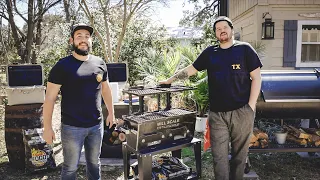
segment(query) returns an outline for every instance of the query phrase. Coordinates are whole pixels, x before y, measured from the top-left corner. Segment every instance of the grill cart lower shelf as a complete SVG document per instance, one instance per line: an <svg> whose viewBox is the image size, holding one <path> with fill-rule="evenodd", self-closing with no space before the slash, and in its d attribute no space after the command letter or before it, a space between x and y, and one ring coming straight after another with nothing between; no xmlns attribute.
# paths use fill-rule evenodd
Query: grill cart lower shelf
<svg viewBox="0 0 320 180"><path fill-rule="evenodd" d="M268 147L264 148L253 147L249 148L249 153L256 153L275 152L310 152L308 153L320 152L320 147L310 146L306 146L289 143L283 144L278 144L275 142L273 142L268 144ZM251 163L250 165L249 157L247 157L247 160L245 170L245 174L249 173L251 168Z"/></svg>
<svg viewBox="0 0 320 180"><path fill-rule="evenodd" d="M252 147L254 148L249 148L249 152L252 153L269 152L320 152L320 147L311 146L305 146L294 144L289 143L287 144L283 144L269 143L268 147L264 148L258 148Z"/></svg>
<svg viewBox="0 0 320 180"><path fill-rule="evenodd" d="M152 176L152 156L155 155L171 151L175 152L179 152L181 149L186 147L193 146L194 148L194 152L196 163L196 172L194 172L186 179L197 179L201 177L201 140L194 138L193 137L192 141L188 140L190 141L182 142L180 141L176 143L164 144L165 145L159 147L153 148L144 149L143 151L137 151L133 148L127 145L126 141L122 145L123 158L124 168L124 180L128 180L130 165L130 152L134 153L137 157L138 161L138 168L139 180L150 180ZM173 156L175 154L178 156L180 155L173 152Z"/></svg>

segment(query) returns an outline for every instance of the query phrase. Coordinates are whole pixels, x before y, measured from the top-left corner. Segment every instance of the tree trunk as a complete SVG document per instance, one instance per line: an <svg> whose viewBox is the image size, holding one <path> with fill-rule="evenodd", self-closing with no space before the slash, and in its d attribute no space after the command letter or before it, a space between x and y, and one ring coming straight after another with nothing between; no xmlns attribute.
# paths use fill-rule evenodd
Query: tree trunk
<svg viewBox="0 0 320 180"><path fill-rule="evenodd" d="M69 23L70 23L71 19L70 6L70 0L63 0L64 7L66 18L66 22Z"/></svg>
<svg viewBox="0 0 320 180"><path fill-rule="evenodd" d="M131 16L128 17L128 18L124 20L121 33L120 33L117 44L116 49L114 61L117 62L119 61L120 52L122 44L122 42L124 38L126 30L127 25L130 20Z"/></svg>
<svg viewBox="0 0 320 180"><path fill-rule="evenodd" d="M108 56L109 59L105 59L105 61L106 61L110 60L108 61L113 62L112 49L111 47L110 34L108 22L107 16L107 12L106 10L107 6L103 8L104 19L105 23L106 33L107 46Z"/></svg>
<svg viewBox="0 0 320 180"><path fill-rule="evenodd" d="M24 50L21 45L21 41L18 35L18 33L16 25L14 21L13 11L13 7L12 0L6 0L7 10L8 15L9 17L8 21L10 25L12 32L12 34L14 41L15 46L17 50L17 52L21 59L22 61L24 58Z"/></svg>
<svg viewBox="0 0 320 180"><path fill-rule="evenodd" d="M30 63L31 61L31 55L33 40L34 21L34 10L33 6L34 4L34 0L29 0L28 5L28 14L27 25L28 23L27 33L26 50L27 50L26 59L23 61L26 63Z"/></svg>
<svg viewBox="0 0 320 180"><path fill-rule="evenodd" d="M95 34L98 38L98 39L101 44L103 53L104 53L104 57L107 62L108 57L106 48L105 43L101 35L95 26L94 21L93 15L91 15L91 13L86 3L87 2L83 0L79 0L79 4L81 8L82 8L90 22L90 25L93 27Z"/></svg>
<svg viewBox="0 0 320 180"><path fill-rule="evenodd" d="M43 20L43 1L41 0L37 0L38 2L38 20L36 24L37 25L36 29L37 31L35 40L34 44L35 42L35 47L32 47L33 51L32 55L32 59L31 62L33 63L37 63L37 53L39 53L40 49L41 41L42 37L42 33L41 24Z"/></svg>

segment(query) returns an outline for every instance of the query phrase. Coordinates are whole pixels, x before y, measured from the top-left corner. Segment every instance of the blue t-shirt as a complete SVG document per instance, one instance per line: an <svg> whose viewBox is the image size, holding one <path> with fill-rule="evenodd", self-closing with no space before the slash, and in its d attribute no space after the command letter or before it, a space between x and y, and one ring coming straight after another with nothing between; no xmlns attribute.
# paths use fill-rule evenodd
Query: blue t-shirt
<svg viewBox="0 0 320 180"><path fill-rule="evenodd" d="M248 103L250 95L251 85L251 79L249 73L259 67L262 67L262 64L256 52L249 43L235 41L234 45L229 48L225 49L220 48L220 46L211 46L205 49L199 56L193 64L193 65L198 71L207 70L208 77L209 91L210 111L217 112L224 112L234 110L239 108L243 106Z"/></svg>
<svg viewBox="0 0 320 180"><path fill-rule="evenodd" d="M102 119L101 100L101 82L106 81L108 77L107 72L107 68L105 62L101 58L91 55L89 55L88 61L81 61L77 59L71 55L59 60L51 70L49 76L48 81L52 83L61 85L61 93L62 97L61 104L61 119L63 124L79 127L91 127L100 123Z"/></svg>

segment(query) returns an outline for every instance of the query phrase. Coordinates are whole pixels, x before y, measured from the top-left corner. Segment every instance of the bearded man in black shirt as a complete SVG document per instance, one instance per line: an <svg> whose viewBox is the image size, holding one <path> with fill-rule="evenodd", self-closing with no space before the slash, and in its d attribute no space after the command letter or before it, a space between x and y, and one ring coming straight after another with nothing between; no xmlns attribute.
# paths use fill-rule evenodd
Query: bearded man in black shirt
<svg viewBox="0 0 320 180"><path fill-rule="evenodd" d="M217 18L213 26L216 36L219 41L219 45L206 48L198 57L195 62L168 79L159 83L162 84L170 84L175 80L179 79L181 80L186 79L200 71L206 70L208 75L209 97L210 103L209 120L211 146L214 166L215 179L220 180L238 180L243 179L244 170L248 151L250 138L253 128L255 114L256 102L260 92L261 86L261 75L260 70L262 64L256 52L251 45L245 42L235 41L232 21L227 17L222 16ZM231 154L230 167L228 158L229 152L229 142L231 142Z"/></svg>

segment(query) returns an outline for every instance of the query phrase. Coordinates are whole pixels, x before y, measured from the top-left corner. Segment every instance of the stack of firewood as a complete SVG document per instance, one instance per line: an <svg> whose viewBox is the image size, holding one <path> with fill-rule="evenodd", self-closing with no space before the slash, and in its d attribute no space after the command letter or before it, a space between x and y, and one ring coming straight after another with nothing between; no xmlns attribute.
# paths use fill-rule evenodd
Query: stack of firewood
<svg viewBox="0 0 320 180"><path fill-rule="evenodd" d="M268 137L267 133L264 132L255 127L253 130L253 134L251 136L249 147L255 147L264 148L268 147Z"/></svg>
<svg viewBox="0 0 320 180"><path fill-rule="evenodd" d="M292 126L288 125L284 125L284 129L288 132L286 139L286 140L290 142L294 142L300 145L306 145L310 144L316 146L316 147L320 146L320 129L310 128L302 128L298 129Z"/></svg>

